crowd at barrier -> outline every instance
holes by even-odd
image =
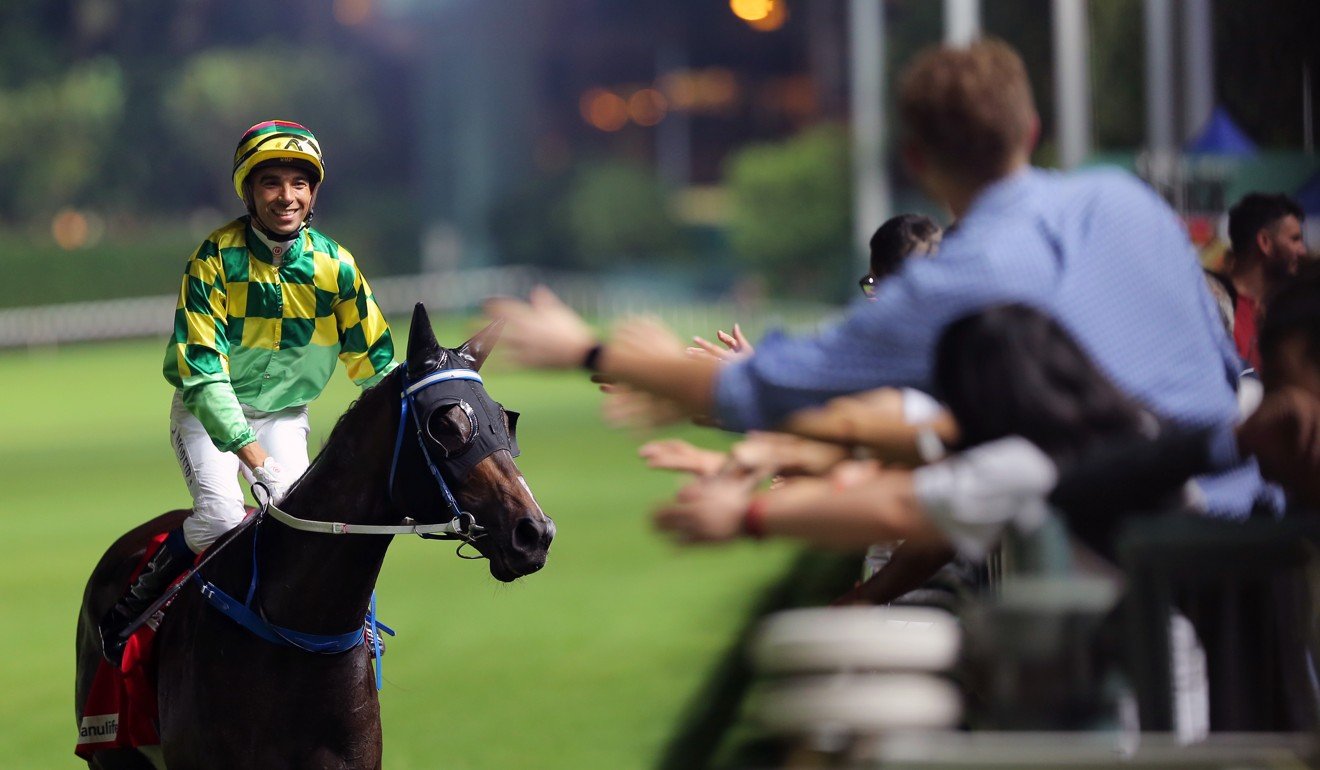
[[[858,735],[909,729],[1172,731],[1173,743],[1213,745],[1221,732],[1305,734],[1320,726],[1313,599],[1316,491],[1320,472],[1320,286],[1301,239],[1301,210],[1281,195],[1248,195],[1230,214],[1233,254],[1224,275],[1205,275],[1177,216],[1156,192],[1125,172],[1104,169],[1058,174],[1030,166],[1040,126],[1021,59],[1001,41],[982,41],[965,48],[934,48],[918,56],[899,80],[900,154],[922,188],[954,215],[944,234],[922,218],[899,217],[877,231],[862,294],[843,318],[805,337],[774,333],[752,342],[736,327],[688,346],[654,320],[626,320],[601,337],[547,287],[486,304],[489,316],[506,321],[505,346],[527,367],[587,369],[606,392],[605,418],[624,424],[656,424],[689,418],[749,435],[724,454],[673,441],[647,444],[641,453],[653,466],[692,473],[693,480],[654,510],[654,526],[683,544],[718,543],[744,538],[787,537],[813,546],[870,550],[859,586],[836,599],[838,605],[916,603],[964,613],[961,622],[921,613],[854,618],[842,607],[768,627],[761,658],[772,676],[787,664],[828,677],[772,687],[761,715],[770,729],[814,737],[774,761],[796,765],[795,750],[853,746]],[[1223,754],[1249,766],[1280,746],[1315,760],[1315,744],[1287,737]],[[1016,767],[1065,761],[1066,744],[1045,759],[1001,758]],[[913,652],[957,648],[964,652],[914,660]],[[832,674],[866,672],[843,683]]]

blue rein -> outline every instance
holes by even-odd
[[[196,572],[191,576],[199,585],[200,592],[210,605],[261,639],[280,646],[288,646],[312,653],[332,655],[346,652],[359,646],[364,642],[365,630],[362,625],[347,633],[334,635],[309,634],[273,624],[252,607],[259,580],[257,550],[260,526],[253,529],[251,579],[245,600],[240,602]],[[462,511],[453,493],[427,449],[413,403],[415,394],[434,384],[454,380],[483,381],[477,372],[467,369],[452,369],[433,373],[410,385],[404,370],[398,431],[390,469],[388,492],[392,496],[398,461],[402,448],[406,422],[411,411],[423,459],[441,491],[451,514],[457,519],[465,519],[464,533],[477,531],[472,515]],[[378,691],[382,686],[380,632],[395,636],[395,631],[376,618],[376,598],[373,590],[370,601],[367,622],[375,631],[372,639],[376,663],[376,683]],[[264,506],[255,516],[265,517]]]
[[[252,575],[245,600],[240,602],[209,581],[203,580],[198,572],[192,576],[199,584],[200,592],[213,607],[265,641],[282,646],[290,646],[307,652],[323,654],[337,654],[353,649],[363,642],[365,631],[363,625],[345,634],[329,635],[309,634],[273,624],[251,607],[259,581],[257,550],[260,528],[256,527],[253,532],[252,561]],[[371,602],[371,613],[368,619],[374,627],[393,636],[394,630],[374,619],[375,595],[373,591]]]

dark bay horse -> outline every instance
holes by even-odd
[[[398,525],[408,516],[419,524],[442,524],[463,511],[471,540],[496,579],[509,582],[543,567],[554,531],[513,461],[510,414],[488,398],[477,374],[499,333],[490,326],[455,350],[439,346],[420,303],[414,313],[406,363],[360,397],[339,420],[317,459],[279,505],[284,513],[304,520],[374,526]],[[379,705],[370,658],[363,645],[337,654],[319,654],[265,641],[215,610],[195,587],[187,584],[170,605],[156,636],[161,752],[170,770],[194,768],[380,768],[382,751]],[[339,536],[302,530],[266,517],[223,538],[224,548],[200,569],[205,579],[231,596],[244,597],[256,569],[261,577],[252,605],[269,623],[308,634],[337,636],[361,627],[391,536]],[[127,576],[152,536],[179,525],[187,511],[173,511],[131,531],[112,546],[95,569],[87,586],[78,626],[76,710],[80,711],[100,660],[96,622],[124,588]],[[103,769],[152,767],[144,755],[134,750],[109,750],[96,753],[90,766]]]

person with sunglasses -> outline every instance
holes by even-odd
[[[936,253],[944,232],[935,221],[924,215],[905,213],[889,219],[878,228],[869,240],[870,271],[859,280],[861,291],[868,299],[874,298],[880,281],[896,272],[908,257],[931,256]]]

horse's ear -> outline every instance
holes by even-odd
[[[457,350],[459,356],[469,362],[473,370],[479,370],[500,337],[505,321],[501,319],[492,322],[460,346]]]
[[[419,302],[415,306],[409,335],[407,357],[410,372],[424,372],[442,365],[446,357],[444,350],[438,343],[432,329],[430,320],[423,304]]]

